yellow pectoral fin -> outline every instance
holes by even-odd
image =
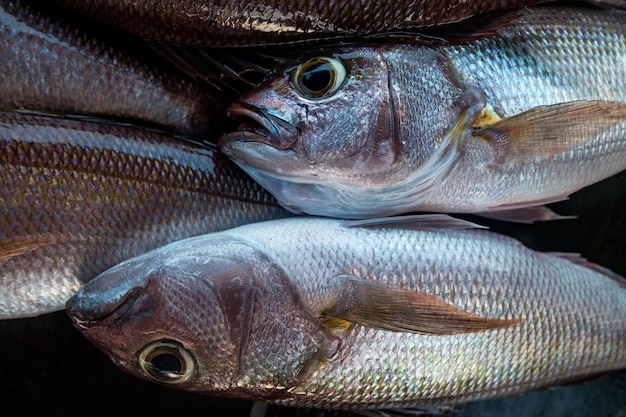
[[[601,134],[618,125],[626,123],[626,104],[604,101],[577,101],[546,106],[540,106],[514,116],[505,118],[487,126],[484,126],[489,117],[476,124],[481,127],[474,131],[474,135],[486,139],[494,150],[494,164],[516,163],[540,159],[550,159],[557,155],[568,151],[587,142],[598,138]]]
[[[340,319],[370,327],[393,331],[437,335],[448,335],[492,330],[512,326],[519,323],[520,319],[509,319],[485,318],[452,305],[437,297],[423,292],[387,286],[381,283],[366,281],[356,277],[348,276],[339,276],[334,279],[336,297],[332,306],[324,311],[323,316]]]

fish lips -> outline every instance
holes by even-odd
[[[248,167],[254,171],[260,171],[279,178],[283,172],[291,179],[297,177],[305,178],[311,176],[312,168],[303,158],[299,158],[294,148],[299,136],[299,129],[294,125],[255,106],[245,103],[232,103],[228,110],[228,115],[235,120],[240,121],[237,131],[224,135],[219,139],[218,144],[223,153],[242,167]]]
[[[134,287],[120,298],[107,303],[103,303],[90,297],[83,297],[80,293],[69,299],[66,305],[67,312],[76,327],[80,329],[88,329],[94,327],[114,326],[139,317],[150,314],[154,308],[154,301],[144,288],[140,287]]]
[[[298,127],[279,117],[274,115],[263,109],[244,102],[237,102],[230,105],[227,110],[227,115],[236,122],[239,122],[237,132],[241,138],[246,138],[249,140],[264,143],[274,148],[283,150],[292,148],[298,139],[299,133]]]
[[[347,214],[341,205],[328,205],[328,201],[338,201],[336,190],[328,185],[323,178],[317,175],[317,168],[299,156],[294,148],[299,135],[298,128],[290,123],[259,108],[246,103],[234,103],[229,108],[228,113],[230,117],[240,121],[239,129],[220,138],[218,144],[223,154],[232,160],[258,183],[275,197],[281,206],[296,214],[312,214],[335,217],[343,217]]]
[[[125,261],[105,271],[87,283],[73,296],[66,302],[66,311],[76,328],[84,330],[94,327],[101,327],[121,323],[129,319],[148,314],[154,309],[154,303],[148,292],[148,287],[152,281],[148,273],[143,274],[141,261],[145,255]]]

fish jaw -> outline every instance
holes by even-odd
[[[372,203],[364,205],[359,203],[363,200],[367,201],[374,191],[369,188],[350,186],[344,186],[337,181],[334,187],[328,187],[324,181],[315,182],[314,169],[290,150],[280,150],[254,139],[248,143],[245,138],[256,134],[247,132],[238,132],[229,134],[221,138],[220,145],[223,153],[234,161],[245,172],[267,191],[274,196],[279,204],[284,208],[295,214],[314,214],[320,216],[340,218],[364,218],[381,213],[381,208],[372,209]],[[387,215],[398,214],[392,210],[388,210]]]

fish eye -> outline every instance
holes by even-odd
[[[194,362],[190,353],[176,342],[158,341],[150,344],[143,348],[139,356],[139,363],[142,370],[152,378],[159,382],[166,383],[175,384],[184,382],[190,377],[194,370]]]
[[[291,83],[295,90],[302,96],[309,99],[320,99],[328,97],[335,93],[342,85],[346,78],[347,74],[346,68],[339,59],[327,57],[317,57],[309,60],[298,66],[292,76]]]

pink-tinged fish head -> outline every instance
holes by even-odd
[[[416,170],[425,165],[435,173],[450,160],[450,154],[456,151],[455,143],[450,146],[451,152],[437,152],[437,145],[445,141],[448,131],[463,134],[467,130],[453,128],[467,103],[462,98],[462,89],[444,73],[441,54],[429,48],[413,49],[410,57],[403,57],[409,50],[400,46],[348,47],[331,51],[318,51],[316,56],[284,70],[281,74],[242,96],[228,108],[228,115],[239,123],[237,131],[224,135],[219,141],[221,150],[278,199],[281,205],[294,212],[339,217],[360,217],[358,212],[364,205],[363,196],[373,189],[381,190],[410,180]],[[426,164],[432,154],[443,155],[439,160]],[[375,215],[396,214],[375,209]],[[403,91],[406,79],[415,80]],[[429,171],[422,175],[428,178],[436,177]],[[334,207],[328,206],[329,202],[340,202]]]
[[[83,287],[67,304],[67,311],[75,326],[93,343],[125,371],[140,378],[186,390],[243,398],[276,397],[284,388],[294,384],[312,361],[316,360],[327,336],[318,323],[302,305],[299,297],[282,270],[261,252],[233,238],[209,235],[177,242],[124,262],[103,273]]]
[[[336,181],[347,183],[374,180],[387,176],[393,162],[400,158],[401,144],[396,143],[394,114],[389,83],[389,72],[385,61],[378,50],[363,48],[345,52],[339,51],[316,56],[288,69],[280,76],[242,97],[228,108],[229,116],[239,122],[238,130],[222,137],[219,142],[222,150],[238,164],[280,196],[278,181],[300,184],[298,193],[312,194],[312,190],[302,190],[306,184]]]

